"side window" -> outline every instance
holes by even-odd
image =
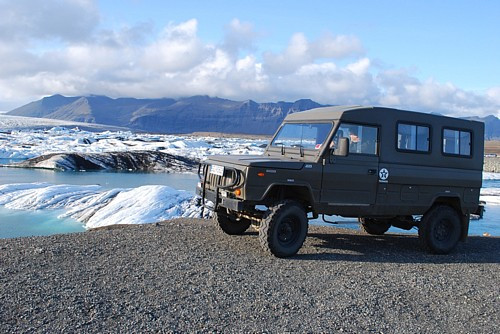
[[[471,131],[456,130],[444,128],[443,132],[443,153],[456,155],[467,156],[471,155]]]
[[[349,153],[356,154],[364,154],[377,155],[377,147],[378,129],[377,127],[369,126],[347,123],[341,123],[333,139],[332,144],[333,146],[339,142],[339,138],[344,137],[348,138],[349,142]]]
[[[397,142],[397,148],[400,150],[411,151],[426,152],[430,152],[430,138],[429,140],[430,133],[430,129],[428,126],[408,124],[402,123],[398,123]]]

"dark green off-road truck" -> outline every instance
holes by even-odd
[[[240,155],[212,156],[200,165],[197,192],[207,204],[211,202],[215,220],[222,231],[230,235],[243,234],[252,224],[258,227],[260,243],[263,249],[279,257],[295,255],[304,243],[308,228],[308,220],[323,215],[335,215],[358,218],[363,229],[369,234],[382,235],[392,226],[405,229],[418,228],[419,239],[423,248],[433,253],[443,254],[452,251],[459,241],[467,237],[471,213],[482,215],[482,206],[479,201],[484,153],[484,123],[429,114],[377,107],[334,106],[289,114],[279,128],[263,154],[258,156]]]

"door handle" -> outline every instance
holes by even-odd
[[[368,169],[368,175],[372,175],[376,174],[377,170],[375,169]]]

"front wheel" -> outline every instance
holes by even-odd
[[[447,254],[455,248],[461,236],[461,220],[459,215],[456,210],[446,205],[438,205],[433,208],[423,216],[421,221],[420,221],[418,230],[420,245],[426,250],[435,254]]]
[[[243,219],[238,219],[222,211],[214,212],[214,220],[219,228],[221,230],[227,234],[232,235],[240,235],[244,233],[251,225],[251,221],[247,219],[241,218]]]
[[[278,203],[270,208],[262,220],[259,230],[259,240],[262,247],[265,251],[269,252],[277,257],[286,257],[295,255],[302,246],[307,234],[308,226],[308,222],[306,213],[303,207],[297,202],[289,200],[278,202]]]

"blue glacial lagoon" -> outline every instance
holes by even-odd
[[[57,210],[53,211],[45,210],[31,211],[6,209],[0,205],[0,238],[8,238],[49,235],[63,233],[81,232],[85,230],[81,223],[72,219],[60,219],[56,217],[63,212]]]
[[[103,189],[124,188],[133,188],[145,185],[166,185],[176,189],[189,191],[194,194],[195,187],[198,180],[197,175],[189,173],[180,174],[170,173],[102,172],[57,172],[46,170],[15,168],[0,168],[0,184],[44,182],[55,184],[86,185],[101,185]],[[8,238],[28,236],[48,235],[62,233],[81,232],[85,230],[80,222],[69,218],[61,219],[57,218],[61,213],[60,211],[46,210],[33,211],[13,210],[0,206],[0,238]],[[500,206],[487,206],[484,219],[471,221],[470,230],[470,235],[481,235],[486,232],[494,236],[500,236]],[[329,220],[339,221],[338,227],[357,228],[356,220],[330,216]],[[490,188],[500,188],[500,180],[483,180],[483,187]],[[406,233],[403,229],[390,228],[389,232],[398,233]],[[315,224],[323,224],[320,218],[311,222]],[[408,233],[416,233],[416,230],[412,230]]]
[[[158,173],[106,172],[56,172],[47,170],[16,168],[0,168],[0,184],[45,182],[53,184],[88,185],[100,185],[103,190],[117,188],[133,188],[145,185],[166,185],[176,189],[189,191],[194,193],[198,179],[197,175],[189,173]],[[62,233],[81,232],[85,230],[82,224],[74,219],[68,218],[61,219],[57,218],[62,212],[55,210],[39,210],[35,211],[19,210],[13,210],[0,206],[0,238],[6,238],[47,235]]]

